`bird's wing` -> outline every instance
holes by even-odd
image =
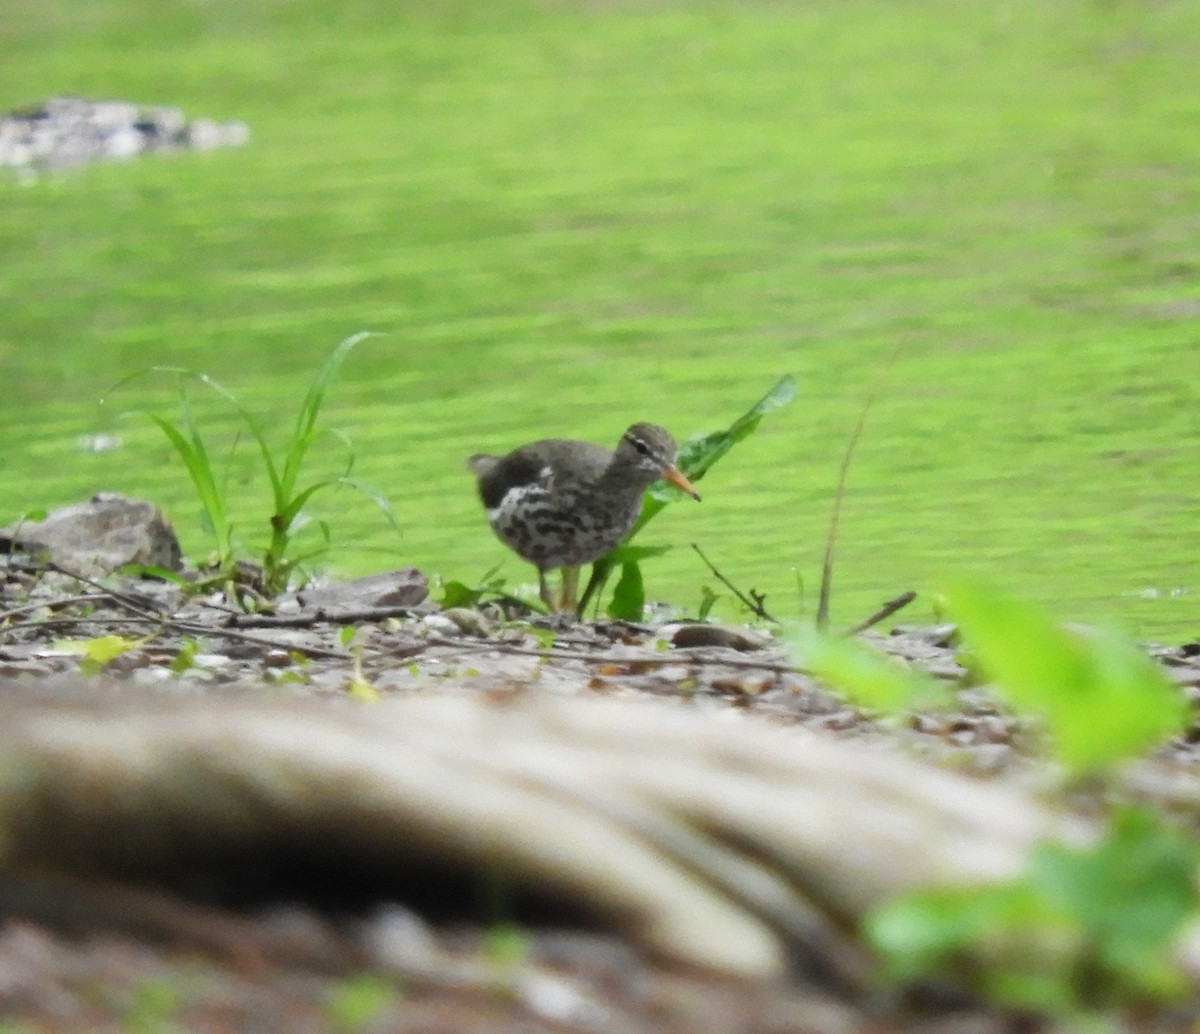
[[[551,471],[545,460],[522,450],[517,450],[505,456],[496,459],[485,469],[476,468],[479,478],[478,484],[480,496],[486,508],[491,509],[497,507],[508,492],[539,483],[549,486]]]

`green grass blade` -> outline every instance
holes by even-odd
[[[319,491],[338,483],[337,479],[328,479],[311,485],[289,499],[284,507],[273,515],[272,524],[284,531],[289,529],[309,499]]]
[[[382,514],[392,528],[398,532],[401,530],[395,513],[389,501],[381,492],[370,485],[358,479],[347,476],[341,476],[335,480],[339,484],[351,488],[371,501]]]
[[[277,504],[284,495],[284,486],[262,425],[231,391],[207,374],[199,373],[191,375],[230,404],[237,412],[242,422],[246,426],[257,445],[265,467],[271,487],[273,498]]]
[[[607,555],[609,560],[614,564],[633,563],[638,563],[644,560],[663,555],[673,548],[670,544],[651,546],[647,546],[638,544],[624,543],[616,548]]]
[[[331,486],[349,486],[372,500],[394,529],[399,527],[391,505],[379,491],[349,476],[356,460],[347,437],[330,431],[350,452],[342,476],[316,482],[296,491],[302,464],[318,434],[317,422],[328,387],[353,348],[369,335],[364,331],[342,341],[319,367],[300,408],[292,437],[286,445],[281,466],[273,452],[261,423],[227,388],[209,375],[173,367],[155,367],[120,380],[113,392],[150,372],[171,374],[178,379],[182,417],[177,424],[157,415],[147,414],[167,438],[183,464],[201,504],[202,519],[215,538],[222,566],[232,561],[232,526],[228,519],[224,486],[219,483],[192,409],[186,384],[196,381],[231,405],[258,447],[270,483],[271,505],[267,518],[271,536],[262,554],[263,579],[269,595],[284,589],[298,560],[289,555],[302,511],[316,493]],[[324,552],[330,539],[328,525],[318,522],[325,539]]]
[[[287,506],[276,515],[281,524],[288,528],[307,502],[319,491],[332,487],[348,487],[365,496],[373,502],[392,526],[399,530],[398,524],[394,511],[389,502],[380,492],[369,485],[356,479],[340,476],[335,478],[327,479],[309,486],[290,499]]]
[[[167,366],[155,366],[120,379],[106,394],[105,398],[127,384],[153,373],[174,375],[182,383],[186,380],[192,380],[206,387],[232,406],[248,429],[258,446],[272,486],[273,495],[278,499],[280,482],[278,472],[261,424],[230,390],[207,374],[181,367]],[[185,395],[182,400],[188,426],[194,436],[196,429]]]
[[[796,383],[793,375],[787,374],[780,378],[771,389],[730,427],[728,432],[735,441],[741,441],[756,429],[763,416],[793,401],[796,394]]]
[[[286,451],[282,479],[284,492],[289,495],[293,489],[305,456],[316,434],[316,425],[328,388],[352,350],[373,332],[361,331],[345,339],[337,345],[321,365],[308,390],[298,413],[294,430]]]
[[[192,483],[215,538],[218,555],[224,559],[231,555],[230,527],[226,512],[224,495],[217,483],[202,440],[194,430],[190,441],[174,424],[155,414],[147,414],[150,420],[160,428],[178,455]]]
[[[298,437],[310,433],[314,428],[326,393],[330,384],[353,349],[366,338],[372,336],[371,331],[360,331],[339,343],[322,364],[309,388],[297,419],[296,433]]]

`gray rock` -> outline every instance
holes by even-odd
[[[361,577],[350,581],[317,587],[307,587],[292,595],[304,608],[336,609],[369,607],[374,608],[416,606],[425,600],[428,594],[428,584],[426,578],[418,569],[410,567]]]
[[[54,510],[43,520],[22,523],[0,530],[0,549],[20,550],[30,554],[45,555],[57,566],[71,573],[93,578],[104,576],[126,565],[145,565],[177,570],[181,567],[181,550],[173,530],[161,512],[151,502],[128,498],[116,493],[100,493],[89,502]]]
[[[30,174],[40,170],[63,170],[96,161],[125,160],[147,152],[202,150],[245,144],[250,132],[243,121],[219,122],[204,118],[189,121],[180,109],[161,106],[141,106],[123,101],[93,101],[68,96],[54,97],[30,107],[0,116],[0,166],[11,166]]]

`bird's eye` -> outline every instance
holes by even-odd
[[[643,456],[648,456],[652,453],[649,447],[642,439],[632,436],[630,436],[629,440],[637,451]]]

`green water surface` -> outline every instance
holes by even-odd
[[[330,396],[323,420],[354,440],[357,474],[390,497],[403,527],[399,537],[352,492],[316,498],[312,509],[335,533],[329,567],[346,575],[413,563],[430,573],[472,582],[497,562],[515,583],[532,573],[490,536],[463,459],[553,434],[613,443],[630,422],[654,419],[681,437],[728,423],[784,373],[795,373],[800,393],[704,480],[704,502],[673,505],[645,533],[674,550],[646,567],[649,594],[692,608],[711,577],[687,545],[695,541],[740,587],[762,591],[781,618],[812,608],[840,454],[866,397],[878,392],[850,477],[838,556],[834,617],[848,624],[905,589],[929,590],[946,571],[974,571],[1082,621],[1114,617],[1139,634],[1176,642],[1200,634],[1200,361],[1200,7],[1185,0],[744,2],[475,2],[46,0],[5,6],[0,34],[0,109],[63,93],[178,105],[190,115],[246,120],[253,138],[241,149],[96,166],[30,182],[0,174],[0,521],[108,489],[154,498],[167,510],[192,556],[208,548],[184,474],[138,407],[177,413],[169,379],[140,380],[100,403],[115,381],[157,363],[201,369],[225,383],[283,437],[317,364],[339,340],[362,328],[380,332],[355,352]],[[263,540],[262,473],[245,441],[228,464],[245,542]],[[199,408],[222,451],[235,442],[230,413],[207,403]],[[119,434],[121,448],[93,454],[78,443],[89,434]],[[336,472],[341,447],[331,438],[313,474]],[[924,601],[910,619],[934,617]]]

